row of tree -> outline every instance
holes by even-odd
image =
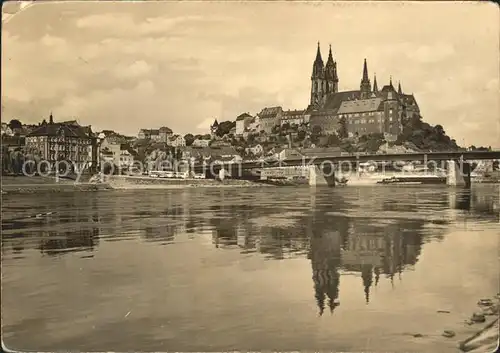
[[[14,175],[25,173],[32,174],[36,172],[39,164],[42,160],[39,151],[25,147],[19,147],[11,151],[6,146],[2,146],[2,174],[16,174]],[[24,170],[22,169],[24,164]],[[32,161],[29,163],[25,162]]]

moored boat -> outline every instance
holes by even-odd
[[[423,175],[419,176],[413,175],[402,175],[400,176],[394,176],[387,178],[385,178],[377,182],[377,184],[400,184],[411,185],[432,184],[446,184],[446,177],[437,175]]]

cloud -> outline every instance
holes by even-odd
[[[444,60],[453,55],[455,51],[453,45],[445,43],[437,43],[433,45],[423,45],[419,46],[415,49],[406,53],[410,59],[419,61],[423,63],[439,62]]]
[[[210,127],[213,123],[215,119],[213,118],[207,118],[205,119],[197,125],[196,124],[196,129],[200,132],[209,133]]]
[[[9,32],[4,32],[2,40],[3,53],[2,58],[2,95],[8,97],[21,101],[27,102],[32,99],[43,99],[57,96],[60,92],[64,92],[75,89],[77,84],[74,80],[57,74],[58,71],[63,69],[61,62],[68,63],[68,54],[72,51],[65,40],[57,37],[45,35],[39,43],[21,41],[18,36],[9,35]]]
[[[401,79],[404,92],[415,93],[425,120],[433,124],[441,124],[459,140],[466,134],[456,122],[461,113],[483,129],[481,139],[491,141],[497,137],[491,127],[498,119],[498,21],[495,16],[473,12],[479,7],[467,7],[469,11],[447,10],[455,19],[445,25],[431,5],[354,5],[283,3],[228,3],[190,4],[186,2],[114,3],[82,3],[48,5],[31,7],[2,29],[2,98],[7,118],[15,115],[23,120],[36,120],[51,109],[59,116],[75,116],[98,129],[109,128],[135,134],[139,128],[166,126],[184,134],[196,127],[206,133],[215,116],[218,120],[233,119],[242,112],[256,113],[266,106],[282,105],[284,109],[304,109],[309,99],[311,65],[315,55],[317,41],[321,40],[324,60],[327,55],[327,44],[330,40],[338,66],[341,90],[357,89],[361,78],[363,58],[367,57],[370,77],[376,72],[379,88],[388,83],[391,74],[395,83]],[[382,8],[397,11],[392,21],[387,22]],[[420,26],[408,26],[409,15]],[[285,22],[276,22],[276,18],[287,18]],[[324,29],[325,20],[332,24]],[[393,31],[404,26],[405,31]]]
[[[107,29],[107,30],[116,28],[119,30],[124,30],[129,28],[134,25],[131,16],[124,14],[95,14],[90,16],[82,17],[76,21],[76,27],[83,29],[94,29],[98,30]]]
[[[490,90],[494,92],[499,92],[500,84],[499,79],[497,78],[492,78],[486,82],[485,88],[486,90]]]
[[[42,44],[49,47],[61,47],[66,45],[66,40],[63,39],[58,37],[52,36],[47,34],[43,36],[41,40]]]
[[[127,78],[132,79],[147,75],[151,71],[151,67],[145,60],[139,60],[129,65],[118,65],[114,70],[114,74],[118,77],[123,78]]]
[[[228,18],[221,17],[208,19],[203,16],[188,16],[166,17],[159,16],[153,17],[148,17],[142,20],[136,20],[129,14],[121,13],[112,15],[108,14],[95,14],[81,18],[76,21],[76,26],[81,29],[101,31],[107,34],[137,36],[159,34],[167,35],[172,34],[168,32],[183,24],[198,22],[228,21]]]

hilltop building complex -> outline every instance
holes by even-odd
[[[382,133],[386,135],[395,136],[401,133],[403,118],[420,113],[418,105],[413,94],[404,94],[399,82],[397,91],[393,85],[392,79],[379,90],[376,77],[373,78],[373,86],[368,74],[368,66],[365,58],[359,89],[347,91],[339,91],[339,79],[337,63],[333,58],[331,46],[326,64],[323,61],[319,44],[313,64],[311,79],[310,102],[306,109],[300,110],[284,111],[281,106],[267,107],[257,114],[259,125],[256,131],[264,131],[269,134],[275,126],[281,126],[285,124],[308,124],[312,128],[317,125],[324,133],[339,133],[340,129],[345,129],[349,136]],[[248,113],[244,113],[236,118],[237,134],[241,135],[251,127],[250,122],[254,121]]]
[[[383,86],[379,91],[376,77],[374,77],[373,87],[369,78],[366,58],[364,62],[363,69],[359,90],[343,91],[338,91],[339,78],[337,72],[337,62],[333,60],[332,52],[330,47],[328,59],[325,66],[323,63],[319,43],[313,67],[311,78],[311,90],[310,103],[306,111],[310,116],[310,126],[318,125],[326,132],[335,132],[339,130],[341,122],[345,123],[347,132],[351,135],[357,134],[362,135],[372,133],[383,133],[397,136],[402,131],[402,119],[415,113],[419,114],[419,107],[413,94],[404,94],[399,82],[397,92],[394,87],[391,78],[388,85]]]

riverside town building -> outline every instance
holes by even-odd
[[[48,124],[44,119],[39,127],[26,136],[26,147],[36,148],[40,153],[41,159],[47,161],[53,168],[58,161],[65,161],[69,162],[79,171],[86,167],[95,167],[97,160],[97,151],[96,140],[90,126],[80,126],[76,121],[68,122],[55,123],[51,113]]]

